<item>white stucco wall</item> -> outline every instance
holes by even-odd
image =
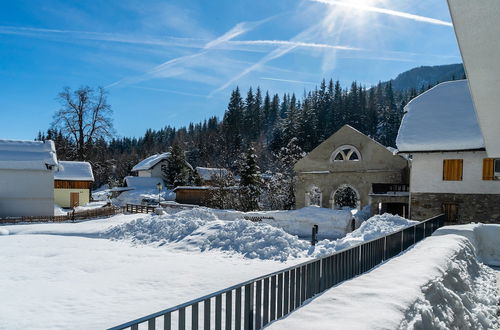
[[[410,187],[411,192],[443,193],[482,194],[500,194],[500,181],[492,181],[482,180],[483,166],[483,158],[487,158],[486,152],[482,151],[475,152],[469,151],[467,152],[451,152],[419,153],[413,154],[413,159],[411,164]],[[463,159],[463,181],[443,181],[443,159]]]
[[[79,193],[79,206],[82,206],[90,202],[89,197],[90,196],[89,189],[62,189],[54,189],[54,200],[55,204],[59,205],[59,206],[67,208],[72,207],[71,202],[71,193]]]
[[[29,216],[49,216],[54,214],[54,179],[53,172],[48,170],[10,170],[0,169],[0,217]]]
[[[498,37],[500,33],[500,25],[498,21],[500,13],[500,1],[494,0],[473,1],[469,0],[448,0],[453,23],[468,80],[476,111],[489,157],[500,157],[500,128],[500,113],[498,104],[500,103],[500,82],[498,78],[500,74],[500,67],[498,59],[500,58],[500,47],[498,47]]]
[[[141,177],[151,177],[151,171],[147,170],[143,170],[145,171],[138,171],[138,176]]]
[[[163,178],[163,173],[161,170],[162,164],[166,165],[169,163],[165,160],[162,161],[158,163],[153,167],[149,170],[142,171],[138,171],[138,176],[143,177],[152,177]]]

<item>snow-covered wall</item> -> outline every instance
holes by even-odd
[[[483,158],[487,158],[486,152],[482,151],[467,151],[465,152],[447,152],[417,153],[413,154],[413,158],[411,166],[410,183],[410,188],[412,193],[450,193],[473,194],[500,194],[500,181],[482,180],[483,166]],[[443,181],[443,159],[463,159],[463,181]]]
[[[54,173],[50,170],[18,170],[0,169],[0,218],[5,217],[28,216],[49,216],[54,214]]]

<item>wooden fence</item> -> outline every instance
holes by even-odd
[[[0,224],[10,223],[35,222],[59,222],[80,220],[87,219],[110,216],[123,212],[122,208],[110,207],[104,207],[84,211],[76,212],[70,212],[66,215],[50,216],[30,216],[18,217],[6,218],[0,219]]]
[[[148,330],[157,329],[157,325],[164,329],[171,329],[173,324],[182,330],[187,328],[192,329],[261,329],[272,321],[277,320],[287,315],[304,304],[306,300],[342,282],[368,271],[386,260],[395,256],[414,244],[431,235],[435,230],[444,225],[445,215],[440,215],[377,239],[371,240],[338,252],[247,281],[222,290],[129,322],[113,327],[108,330],[130,329],[135,330],[139,329],[139,325],[146,326]]]
[[[152,206],[144,205],[130,204],[126,204],[126,209],[125,207],[126,212],[131,213],[152,213],[155,211],[156,207]]]

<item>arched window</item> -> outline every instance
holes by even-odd
[[[316,186],[311,186],[306,193],[305,200],[305,205],[307,206],[311,206],[313,205],[321,207],[322,199],[322,194],[320,188]]]
[[[355,208],[360,209],[360,202],[359,193],[352,187],[346,184],[340,186],[332,193],[330,202],[333,209],[341,209],[345,207],[351,208]]]
[[[349,145],[345,145],[336,149],[333,153],[331,159],[332,162],[347,161],[360,161],[361,159],[361,155],[359,151],[356,147]]]

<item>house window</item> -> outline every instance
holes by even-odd
[[[359,151],[353,146],[348,145],[344,145],[336,149],[333,153],[331,159],[333,162],[344,161],[357,161],[361,160],[361,155]]]
[[[462,181],[463,179],[463,159],[446,159],[444,160],[443,161],[443,180],[446,181]]]
[[[500,159],[485,158],[484,160],[483,158],[483,180],[500,180]]]

